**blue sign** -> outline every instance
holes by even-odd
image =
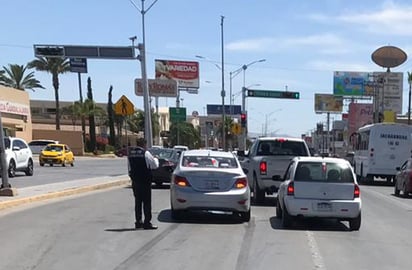
[[[222,110],[223,106],[222,105],[208,104],[207,105],[207,114],[210,115],[220,115],[224,112]],[[240,115],[241,113],[241,106],[239,105],[231,105],[233,106],[228,105],[224,105],[225,109],[225,114],[230,115]]]
[[[340,96],[369,96],[373,95],[373,87],[369,83],[369,73],[365,72],[349,72],[335,71],[333,79],[333,95]]]
[[[70,58],[70,71],[72,72],[83,73],[87,73],[87,59],[85,58]]]

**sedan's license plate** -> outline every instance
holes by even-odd
[[[204,184],[204,187],[207,189],[217,189],[215,190],[219,189],[219,181],[217,180],[206,180]]]
[[[320,211],[332,211],[332,205],[330,203],[324,202],[319,202],[321,203],[317,203],[317,210]]]

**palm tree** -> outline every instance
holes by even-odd
[[[75,102],[69,106],[63,107],[60,114],[69,116],[72,121],[73,127],[73,129],[76,125],[76,121],[79,119],[81,119],[83,108],[82,103],[79,102],[81,101],[77,101]]]
[[[186,145],[190,148],[193,149],[199,148],[201,139],[200,138],[200,130],[195,128],[192,123],[184,122],[174,122],[170,127],[170,135],[169,139],[171,144],[174,145]]]
[[[145,124],[144,123],[145,118],[144,116],[144,112],[141,110],[137,110],[127,121],[128,124],[131,131],[136,132],[144,131]],[[159,134],[160,129],[159,118],[158,114],[154,112],[154,110],[151,111],[152,129],[152,134]]]
[[[55,94],[56,112],[56,130],[60,130],[60,116],[59,93],[59,75],[70,71],[70,64],[68,58],[59,58],[41,57],[37,57],[39,58],[32,61],[28,65],[29,68],[34,68],[39,71],[45,71],[52,74],[52,82],[54,89]]]
[[[408,125],[410,125],[411,115],[411,95],[412,79],[412,72],[407,72],[408,81],[409,87],[408,104]]]
[[[0,83],[7,86],[17,89],[22,90],[31,89],[33,92],[35,88],[40,88],[44,89],[44,88],[37,79],[34,78],[34,72],[30,72],[29,74],[25,74],[28,68],[28,66],[19,65],[15,64],[9,64],[8,68],[4,66],[2,71],[0,71]]]

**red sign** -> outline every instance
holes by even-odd
[[[164,97],[176,97],[177,95],[177,85],[176,81],[172,80],[153,79],[149,79],[148,82],[149,95],[151,96]],[[135,94],[138,96],[143,96],[143,83],[142,79],[135,79]]]
[[[349,103],[349,107],[348,122],[348,127],[349,135],[350,135],[355,132],[361,127],[367,124],[371,124],[373,121],[373,104]]]
[[[172,79],[178,82],[177,83],[179,88],[199,88],[199,63],[192,61],[185,61],[163,60],[155,60],[155,79]]]

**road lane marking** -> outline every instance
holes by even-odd
[[[313,232],[307,231],[306,230],[306,235],[308,239],[308,242],[311,254],[312,260],[315,266],[314,270],[315,269],[320,270],[326,270],[326,268],[322,257],[318,248],[318,246],[315,238]]]

